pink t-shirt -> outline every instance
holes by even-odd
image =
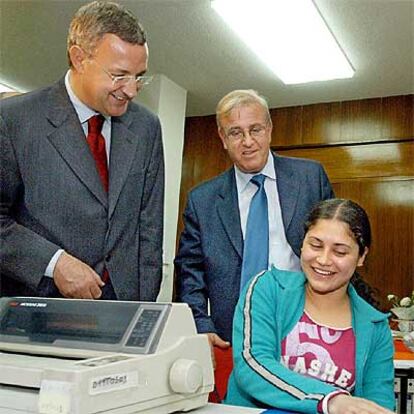
[[[348,391],[352,391],[355,384],[355,336],[352,327],[339,329],[322,325],[314,321],[304,312],[301,318],[289,334],[282,341],[281,363],[293,371],[297,372],[306,376],[313,377]]]

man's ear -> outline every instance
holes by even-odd
[[[82,48],[81,48],[77,45],[72,45],[69,50],[69,54],[72,65],[75,70],[76,71],[82,73],[84,69],[84,63],[87,57],[85,53]]]
[[[222,128],[220,126],[218,129],[218,133],[223,145],[224,149],[226,150],[228,149],[226,141],[226,136]]]
[[[269,144],[271,144],[272,136],[273,125],[270,119],[268,127],[269,129]]]

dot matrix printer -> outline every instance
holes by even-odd
[[[190,309],[186,304],[31,298],[0,298],[0,414],[36,413],[47,414],[80,414],[99,413],[128,414],[132,413],[149,414],[161,414],[190,410],[207,404],[208,394],[213,388],[214,379],[208,339],[205,335],[198,335]]]

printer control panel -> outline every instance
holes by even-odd
[[[160,308],[160,304],[155,305],[146,303],[141,305],[143,308],[138,314],[135,324],[127,339],[125,346],[128,347],[138,348],[135,352],[140,353],[152,353],[158,342],[160,336],[159,334],[163,327],[168,308],[164,307]]]
[[[157,310],[144,310],[141,314],[132,331],[126,344],[126,346],[130,346],[139,347],[143,348],[148,342],[150,336],[159,318],[161,311]]]

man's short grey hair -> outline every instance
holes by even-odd
[[[146,33],[136,17],[128,10],[124,7],[114,2],[94,1],[81,7],[74,16],[70,24],[67,42],[67,49],[69,65],[72,66],[71,60],[69,56],[69,50],[74,45],[80,46],[88,55],[93,56],[98,43],[105,34],[114,34],[124,41],[132,44],[143,45],[146,43]]]
[[[228,115],[233,109],[240,107],[249,105],[256,104],[260,105],[263,109],[266,115],[266,120],[270,125],[272,124],[268,104],[266,100],[263,96],[259,95],[257,91],[250,89],[243,90],[235,90],[229,93],[222,98],[219,102],[216,108],[216,120],[218,128],[221,128],[220,120],[224,117]]]

